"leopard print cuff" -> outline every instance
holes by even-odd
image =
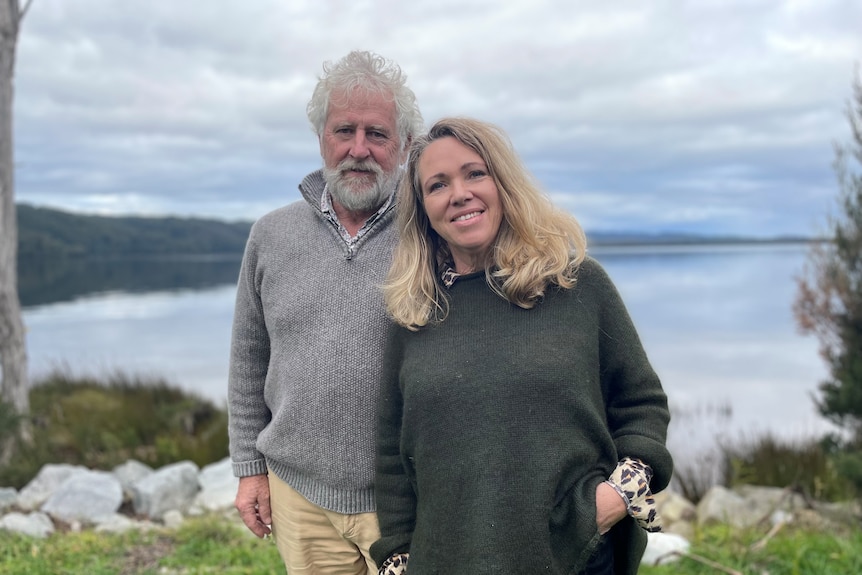
[[[638,459],[625,457],[618,464],[616,468],[606,483],[613,487],[625,502],[629,515],[633,517],[641,528],[651,532],[661,531],[661,519],[657,512],[655,500],[649,486],[653,473],[651,468]]]
[[[399,554],[395,554],[389,557],[380,567],[378,571],[378,575],[403,575],[407,573],[407,566],[409,555],[409,553],[401,553]]]

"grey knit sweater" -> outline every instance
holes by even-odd
[[[232,336],[228,398],[230,447],[234,474],[240,477],[266,473],[268,469],[316,505],[336,512],[349,514],[374,511],[375,410],[387,321],[380,286],[388,269],[396,239],[393,204],[354,245],[349,246],[319,208],[325,182],[319,170],[307,176],[299,186],[304,199],[261,217],[251,229],[239,277]]]

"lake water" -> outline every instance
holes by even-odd
[[[811,397],[826,374],[814,339],[797,334],[791,308],[796,289],[794,278],[801,270],[807,247],[800,244],[775,245],[594,248],[590,253],[605,266],[623,296],[651,360],[669,396],[674,417],[669,442],[677,451],[722,437],[754,436],[768,431],[782,437],[807,437],[830,428],[817,414]],[[103,374],[115,371],[159,376],[221,404],[225,403],[230,335],[238,260],[209,258],[163,261],[56,264],[22,272],[21,289],[31,374],[35,378],[57,367],[75,374]]]

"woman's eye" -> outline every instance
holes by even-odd
[[[433,182],[427,189],[427,193],[432,193],[442,188],[444,183],[440,182]]]
[[[479,178],[484,176],[487,175],[485,171],[479,170],[473,170],[469,172],[468,176],[471,178]]]

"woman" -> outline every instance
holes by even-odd
[[[400,241],[384,288],[387,308],[395,323],[387,344],[378,434],[376,496],[382,537],[371,548],[382,573],[521,574],[542,573],[576,574],[635,573],[646,542],[645,529],[657,529],[650,491],[666,487],[673,465],[664,443],[669,416],[667,401],[617,291],[601,267],[585,255],[586,241],[577,220],[555,208],[533,183],[507,139],[497,128],[479,121],[455,118],[440,120],[412,146],[399,196]]]

